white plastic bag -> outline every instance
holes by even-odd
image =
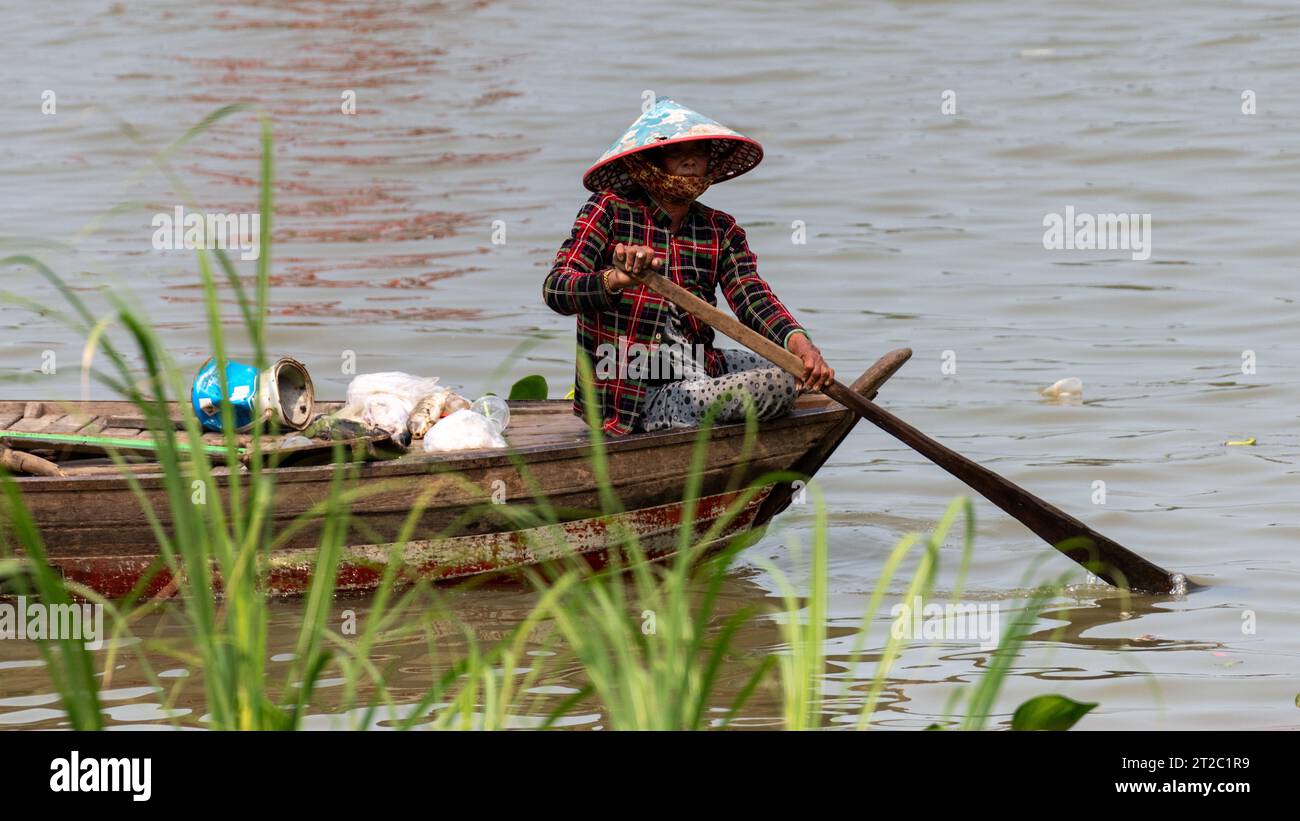
[[[346,395],[346,406],[339,415],[353,419],[371,427],[382,429],[397,438],[405,432],[410,414],[420,400],[434,392],[438,382],[438,377],[427,378],[414,376],[403,372],[381,372],[356,376],[349,384]]]
[[[494,423],[482,415],[468,409],[460,409],[443,418],[426,433],[423,442],[425,452],[443,452],[495,448],[505,448],[507,444]]]

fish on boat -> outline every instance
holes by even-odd
[[[375,491],[358,494],[350,506],[346,544],[339,564],[336,591],[363,591],[376,588],[413,507],[424,505],[412,537],[401,549],[402,573],[437,581],[500,572],[580,554],[591,562],[601,562],[631,532],[647,556],[663,558],[675,552],[698,430],[670,430],[605,439],[607,476],[623,510],[603,516],[587,428],[566,400],[511,401],[507,449],[430,454],[419,452],[341,464],[330,462],[333,442],[274,453],[274,438],[262,437],[269,456],[264,473],[274,477],[270,549],[264,552],[264,584],[271,594],[300,595],[309,585],[320,535],[319,518],[289,527],[328,498],[335,472],[353,470],[354,486]],[[149,453],[153,437],[136,406],[128,402],[0,401],[0,446],[25,452],[55,468],[50,475],[14,475],[14,481],[41,534],[48,561],[66,579],[113,598],[137,589],[147,597],[176,590],[142,505],[147,504],[165,529],[171,521],[165,482],[157,463],[111,464],[102,448],[82,446],[87,439],[118,441],[117,453]],[[744,423],[715,426],[706,447],[694,515],[697,534],[709,530],[763,475],[783,471],[811,478],[857,423],[859,417],[821,394],[802,395],[790,415],[761,423],[747,447]],[[706,547],[718,547],[746,531],[763,527],[789,505],[798,487],[782,480],[761,486]],[[851,385],[868,399],[909,359],[911,350],[896,349],[878,360]],[[557,522],[532,526],[524,517],[509,515],[511,507],[534,509],[539,492],[555,510]],[[246,463],[228,469],[223,461],[213,467],[214,480],[226,501],[232,471],[247,472]],[[222,433],[204,433],[205,447],[220,448]],[[343,403],[317,402],[317,410],[330,413]],[[372,457],[384,448],[364,442]],[[174,406],[174,421],[188,409]]]

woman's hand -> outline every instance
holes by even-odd
[[[620,290],[639,284],[648,273],[658,273],[664,261],[656,255],[654,249],[648,246],[625,245],[620,243],[614,248],[613,259],[615,272],[607,277],[611,289]]]
[[[802,333],[795,333],[788,341],[788,349],[802,359],[805,367],[804,377],[798,381],[799,390],[818,390],[830,384],[834,379],[834,371],[824,360],[819,349]]]

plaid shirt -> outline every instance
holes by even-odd
[[[547,306],[564,315],[577,315],[577,344],[595,367],[603,355],[616,350],[623,366],[627,360],[627,345],[638,343],[653,349],[674,306],[644,286],[634,286],[614,295],[605,290],[600,272],[611,266],[614,247],[619,243],[651,246],[668,262],[664,275],[714,306],[718,286],[737,317],[749,327],[781,345],[802,328],[757,272],[756,255],[748,247],[745,233],[729,214],[692,202],[677,233],[670,233],[671,217],[640,190],[626,196],[607,191],[593,194],[578,213],[569,238],[562,244],[544,284],[543,295]],[[596,370],[594,385],[605,432],[616,435],[633,433],[646,395],[646,380],[634,378],[635,368],[618,367],[612,379]],[[687,342],[704,346],[706,372],[715,377],[723,373],[723,357],[713,344],[715,331],[691,315],[682,315]],[[583,416],[582,390],[575,390],[574,413]],[[574,385],[582,385],[578,374]]]

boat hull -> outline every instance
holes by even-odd
[[[583,425],[571,415],[567,401],[512,403],[511,450],[403,457],[395,460],[263,469],[273,488],[266,542],[262,547],[263,577],[271,592],[293,594],[306,588],[325,525],[324,508],[334,489],[348,495],[347,531],[338,579],[339,590],[364,590],[379,584],[394,543],[411,534],[399,551],[404,578],[454,579],[534,565],[566,556],[583,555],[595,561],[619,546],[610,534],[627,531],[653,556],[669,555],[676,546],[686,498],[698,498],[697,534],[719,520],[747,487],[752,498],[727,523],[717,542],[766,523],[792,501],[797,480],[812,477],[856,423],[857,416],[820,397],[803,400],[792,415],[764,423],[748,435],[743,424],[718,426],[704,442],[695,430],[659,432],[605,440],[599,460]],[[151,519],[172,536],[172,506],[164,475],[93,473],[88,475],[17,478],[23,501],[40,530],[49,562],[70,580],[106,596],[122,596],[139,586],[138,594],[163,595],[177,586],[164,565]],[[197,482],[186,504],[206,504],[211,493],[228,512],[234,486],[246,502],[247,484],[219,468],[212,489]],[[869,397],[905,361],[909,352],[897,351],[880,360],[852,386]],[[49,430],[79,422],[74,409],[45,425]],[[85,407],[82,415],[97,411],[110,420],[103,407]],[[27,428],[39,427],[49,414],[32,419]]]
[[[502,574],[548,563],[560,563],[580,557],[588,566],[601,567],[615,557],[628,558],[633,538],[640,555],[656,561],[678,553],[680,528],[685,517],[685,504],[676,502],[645,509],[511,531],[391,544],[347,545],[341,551],[335,586],[337,593],[365,592],[378,588],[394,559],[399,563],[394,576],[399,586],[420,581],[444,582],[487,574]],[[138,587],[137,595],[149,598],[166,598],[178,589],[177,581],[156,555],[63,557],[55,561],[65,580],[113,598],[123,597]],[[692,543],[702,553],[714,550],[753,528],[759,511],[772,486],[746,494],[735,492],[699,498],[692,518],[697,536],[710,536]],[[310,587],[318,550],[300,547],[266,554],[262,576],[267,593],[284,596],[301,595]],[[220,586],[220,576],[213,567],[215,583]]]

